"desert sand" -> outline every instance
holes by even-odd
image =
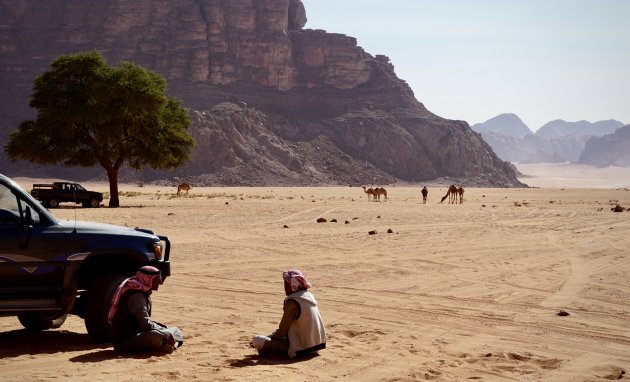
[[[388,202],[369,202],[360,187],[274,188],[193,188],[187,197],[176,198],[176,187],[121,185],[121,208],[84,209],[67,206],[52,211],[63,220],[86,220],[150,228],[172,239],[172,274],[153,297],[153,318],[183,329],[185,345],[170,355],[143,354],[129,357],[116,354],[109,344],[91,344],[82,320],[71,315],[60,329],[36,333],[25,332],[15,317],[0,317],[0,381],[334,381],[465,381],[602,381],[628,377],[630,361],[630,234],[630,212],[611,212],[614,203],[630,208],[629,176],[616,187],[587,181],[582,188],[549,186],[545,177],[532,170],[525,182],[539,188],[517,189],[466,188],[464,204],[439,204],[447,188],[429,185],[428,203],[423,205],[419,186],[388,186]],[[284,295],[281,272],[292,267],[307,272],[326,325],[329,346],[317,355],[297,361],[260,358],[248,345],[251,335],[272,333],[280,320]],[[106,184],[94,184],[92,188],[107,191]],[[19,181],[27,189],[30,180]]]

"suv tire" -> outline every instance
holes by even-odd
[[[58,200],[54,199],[50,199],[48,202],[48,206],[51,208],[55,208],[59,207],[59,203]]]
[[[57,312],[49,312],[27,311],[18,313],[18,319],[25,329],[33,331],[39,331],[59,328],[65,321],[67,317],[67,313],[59,317]]]
[[[113,295],[117,288],[126,277],[117,273],[104,275],[96,281],[90,288],[87,293],[85,316],[85,325],[88,333],[93,340],[98,343],[109,342],[111,339],[111,328],[108,322],[107,318]]]

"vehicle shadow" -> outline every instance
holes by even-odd
[[[79,333],[63,330],[35,331],[31,331],[23,329],[4,332],[0,332],[0,359],[8,358],[12,358],[25,355],[53,354],[62,352],[81,351],[86,350],[111,348],[111,344],[98,344],[93,342],[87,333]]]

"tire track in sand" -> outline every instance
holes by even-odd
[[[570,262],[570,275],[559,291],[541,301],[540,305],[544,307],[554,307],[556,308],[565,307],[571,303],[574,298],[578,297],[579,293],[588,279],[589,273],[585,265],[584,259],[582,259],[579,253],[574,253],[567,249],[559,242],[557,237],[551,232],[547,232],[547,238],[551,246],[555,247],[558,251],[553,255],[563,257]]]

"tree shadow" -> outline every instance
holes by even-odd
[[[232,359],[227,361],[230,367],[238,368],[243,367],[263,365],[288,365],[310,360],[319,356],[318,352],[314,352],[306,355],[291,359],[287,356],[275,355],[271,355],[261,356],[256,354],[254,355],[248,355],[240,359]]]
[[[24,329],[5,332],[0,332],[0,342],[2,346],[0,349],[0,359],[7,358],[12,358],[25,355],[53,354],[63,352],[88,350],[97,349],[102,349],[112,346],[109,344],[102,344],[94,343],[87,333],[78,333],[65,330],[31,331]]]

